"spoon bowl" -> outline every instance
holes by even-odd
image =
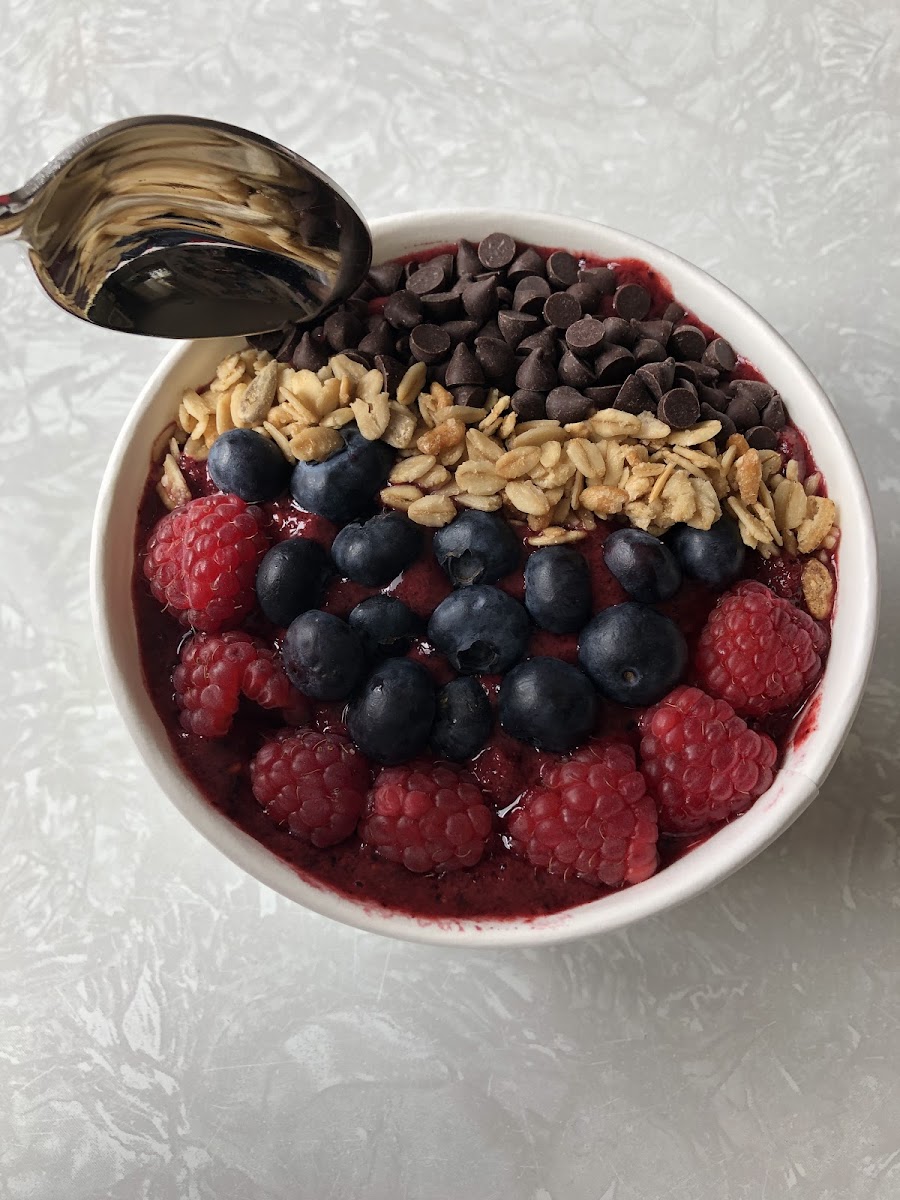
[[[294,322],[315,323],[330,308],[344,300],[363,282],[371,260],[371,237],[363,216],[340,188],[307,160],[258,134],[207,119],[163,115],[131,119],[106,126],[72,145],[17,191],[0,198],[0,236],[16,236],[26,244],[35,273],[52,300],[81,319],[119,331],[178,339],[270,332]]]

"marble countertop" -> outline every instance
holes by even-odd
[[[391,943],[307,915],[245,876],[197,836],[146,779],[104,687],[91,634],[86,565],[95,492],[124,412],[166,347],[88,328],[50,307],[16,250],[5,247],[0,314],[6,398],[0,433],[0,630],[4,718],[0,727],[0,1196],[41,1200],[286,1200],[290,1198],[604,1200],[887,1200],[900,1194],[900,939],[900,713],[898,615],[887,606],[870,688],[845,750],[816,803],[771,849],[723,885],[673,912],[605,938],[534,952],[462,952]],[[14,187],[63,145],[101,123],[146,111],[196,112],[251,126],[297,148],[340,180],[371,217],[420,206],[518,205],[601,219],[673,248],[745,295],[792,343],[828,389],[860,454],[877,515],[886,595],[898,591],[900,302],[897,249],[898,25],[892,0],[651,0],[579,2],[258,0],[249,24],[237,0],[162,0],[153,8],[104,0],[0,0],[3,178]]]

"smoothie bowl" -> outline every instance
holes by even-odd
[[[876,628],[876,566],[871,514],[857,464],[828,400],[796,355],[754,311],[704,272],[662,249],[605,226],[541,214],[466,212],[404,215],[374,223],[375,266],[359,293],[315,331],[188,343],[168,355],[127,418],[100,491],[91,573],[98,644],[112,692],[151,775],[198,831],[253,876],[315,912],[383,934],[442,944],[512,945],[554,942],[618,927],[691,897],[754,857],[810,803],[838,753],[862,696]]]

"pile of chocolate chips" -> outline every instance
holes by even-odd
[[[672,428],[686,428],[705,418],[721,421],[720,445],[738,430],[755,449],[774,449],[787,418],[783,402],[769,383],[728,378],[736,364],[736,353],[724,338],[707,336],[673,300],[658,319],[647,319],[652,297],[645,287],[633,282],[618,283],[614,266],[581,266],[573,254],[558,250],[546,256],[500,232],[487,235],[477,246],[461,239],[455,253],[441,253],[422,262],[388,263],[374,267],[354,296],[316,328],[261,335],[250,341],[297,369],[320,370],[332,354],[341,353],[383,373],[386,390],[392,394],[409,365],[418,360],[428,365],[429,377],[449,389],[458,405],[482,406],[491,386],[510,396],[521,421],[550,418],[566,424],[583,420],[599,409],[614,408],[634,414],[651,411]]]

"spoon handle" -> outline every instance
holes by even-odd
[[[11,195],[0,194],[0,239],[7,236],[13,237],[20,229],[24,221],[27,204],[16,200],[15,193]]]

